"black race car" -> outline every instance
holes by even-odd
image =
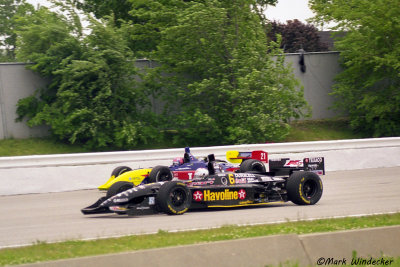
[[[323,190],[322,180],[319,175],[325,174],[324,157],[306,158],[302,160],[293,160],[287,159],[269,160],[269,171],[261,170],[245,172],[218,172],[214,167],[214,156],[209,154],[208,175],[203,177],[185,181],[167,181],[141,185],[130,189],[111,197],[102,197],[95,203],[81,210],[83,214],[115,213],[120,214],[137,215],[163,212],[172,215],[182,214],[191,209],[221,207],[259,206],[290,201],[299,205],[314,205],[320,200]],[[253,165],[265,165],[259,161],[254,159],[249,159],[242,162],[248,166]]]

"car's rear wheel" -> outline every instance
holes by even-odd
[[[116,167],[113,171],[112,170],[111,177],[114,176],[115,178],[119,176],[124,173],[133,170],[129,167],[125,166],[118,166],[120,167]]]
[[[244,161],[243,161],[240,166],[240,172],[249,172],[249,171],[262,173],[266,172],[265,164],[260,161],[255,159],[248,159]]]
[[[190,208],[191,202],[191,196],[190,191],[184,183],[175,181],[167,182],[162,185],[159,190],[158,194],[156,198],[156,202],[158,205],[161,211],[171,215],[179,215],[184,213]]]
[[[133,183],[128,182],[124,181],[120,181],[115,183],[107,190],[107,192],[106,197],[108,198],[125,191],[134,187]]]
[[[313,205],[317,203],[320,199],[322,195],[323,189],[322,181],[320,177],[315,173],[311,172],[299,171],[301,172],[295,172],[289,177],[287,183],[287,187],[286,185],[289,200],[296,204],[301,205]]]
[[[164,166],[155,166],[151,171],[149,175],[149,182],[152,183],[164,181],[171,181],[173,177],[172,173],[168,167]]]

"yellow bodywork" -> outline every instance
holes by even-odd
[[[238,159],[240,152],[238,151],[227,151],[226,153],[226,157],[228,161],[234,164],[238,164],[242,163],[243,159]]]
[[[148,176],[152,169],[148,168],[149,169],[142,169],[132,170],[124,173],[116,177],[114,175],[110,177],[106,183],[98,187],[99,190],[107,190],[115,183],[121,181],[131,182],[132,183],[136,186],[140,185],[143,181]]]

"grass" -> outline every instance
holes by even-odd
[[[312,233],[359,229],[373,227],[400,225],[400,213],[395,214],[379,215],[349,218],[331,219],[325,219],[309,221],[290,222],[275,224],[271,224],[252,226],[237,226],[231,225],[215,229],[180,232],[171,233],[160,230],[157,234],[128,236],[119,238],[102,239],[93,241],[71,241],[49,244],[38,241],[35,245],[18,248],[9,248],[0,250],[0,266],[39,262],[62,259],[106,254],[165,247],[194,244],[226,240],[230,240],[281,234],[307,234]]]
[[[18,156],[33,155],[54,154],[77,153],[90,152],[82,148],[83,147],[57,142],[50,139],[40,138],[33,138],[29,139],[8,139],[0,140],[0,156]]]
[[[341,119],[337,120],[310,120],[291,123],[291,131],[284,141],[288,142],[313,141],[328,140],[351,139],[362,138],[361,134],[354,134],[351,130],[346,120]],[[12,139],[0,140],[0,156],[15,156],[32,155],[55,154],[91,152],[78,145],[74,145],[66,144],[43,138],[34,138],[30,139]],[[152,147],[147,147],[147,149],[168,148],[168,145],[159,143],[161,144],[153,144]],[[146,149],[146,147],[139,147],[136,149]]]
[[[366,137],[359,133],[354,133],[352,129],[350,128],[349,123],[346,119],[330,119],[328,120],[313,120],[299,121],[291,123],[291,129],[289,135],[286,137],[285,142],[317,141],[328,140],[357,139]]]

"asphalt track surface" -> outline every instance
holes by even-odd
[[[39,241],[54,242],[77,239],[93,239],[138,234],[154,233],[160,230],[169,231],[174,231],[210,228],[233,224],[238,225],[249,225],[322,218],[326,218],[400,212],[400,167],[389,168],[371,169],[332,172],[322,177],[324,185],[324,192],[320,202],[313,206],[298,206],[290,202],[278,205],[253,208],[237,208],[188,212],[183,215],[173,216],[162,214],[129,217],[114,214],[94,215],[87,216],[81,214],[80,209],[94,202],[105,194],[96,190],[86,190],[70,192],[8,196],[0,196],[0,248],[28,245]]]

